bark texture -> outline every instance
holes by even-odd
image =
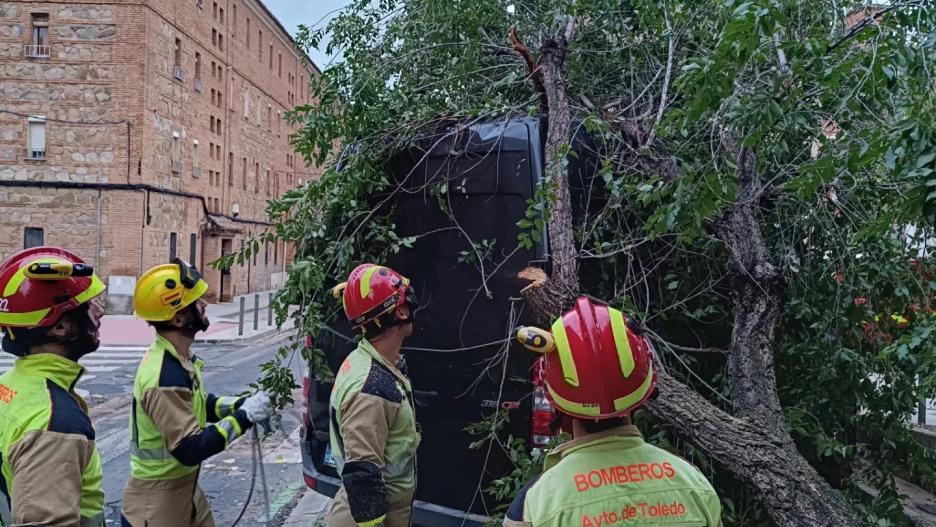
[[[661,370],[658,374],[657,394],[647,403],[648,410],[665,428],[688,441],[749,487],[776,525],[782,527],[846,527],[863,525],[841,493],[832,488],[792,446],[786,438],[773,436],[758,421],[733,416],[719,409],[693,390]]]

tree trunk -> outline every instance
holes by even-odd
[[[738,147],[731,133],[722,133],[722,144],[737,157],[738,199],[711,226],[726,247],[734,292],[735,322],[729,354],[729,383],[734,416],[726,413],[668,374],[658,363],[658,391],[646,407],[664,427],[689,441],[750,489],[778,527],[856,527],[863,524],[849,503],[835,490],[798,453],[788,431],[777,395],[773,356],[775,330],[781,316],[785,284],[779,270],[773,265],[760,230],[758,208],[763,189],[757,176],[754,153]],[[530,74],[547,105],[548,127],[545,156],[552,200],[548,227],[553,270],[551,277],[540,269],[530,268],[519,274],[531,284],[520,292],[531,307],[536,323],[545,327],[571,305],[580,293],[565,148],[569,141],[570,117],[563,71],[567,38],[547,39],[541,47],[538,63],[513,29],[509,37],[515,51],[525,58]],[[673,161],[665,165],[664,175],[675,180],[677,165]]]
[[[775,437],[791,443],[776,388],[773,352],[775,329],[780,319],[786,282],[773,264],[760,230],[758,208],[763,189],[757,175],[754,154],[748,149],[738,149],[735,140],[725,133],[722,141],[737,160],[738,195],[735,203],[713,222],[713,229],[728,251],[728,268],[734,291],[735,319],[728,361],[729,370],[730,395],[735,415],[758,422]]]
[[[752,491],[756,500],[763,506],[775,524],[781,527],[846,527],[863,525],[851,506],[843,496],[829,485],[795,449],[787,438],[770,435],[758,421],[735,417],[719,409],[690,388],[659,369],[657,392],[646,405],[650,413],[668,430],[688,441]]]

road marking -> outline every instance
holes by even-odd
[[[281,489],[273,500],[269,506],[269,511],[265,511],[263,515],[258,519],[259,523],[268,523],[277,517],[279,513],[286,505],[290,504],[299,492],[305,489],[306,486],[304,482],[294,482]],[[260,498],[261,505],[264,497],[258,496],[255,492],[254,499]]]

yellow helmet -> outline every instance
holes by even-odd
[[[195,302],[207,292],[208,286],[201,276],[197,269],[181,259],[175,258],[172,263],[156,266],[147,271],[137,282],[134,293],[134,309],[136,317],[148,321],[159,322],[171,320],[178,312]]]

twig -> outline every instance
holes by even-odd
[[[662,120],[666,108],[668,91],[671,80],[672,68],[674,60],[676,41],[668,16],[665,16],[667,30],[669,34],[668,47],[667,64],[665,72],[663,86],[661,92],[659,106],[654,124],[650,131],[648,136],[643,145],[648,146],[652,144],[655,138],[655,132]]]

